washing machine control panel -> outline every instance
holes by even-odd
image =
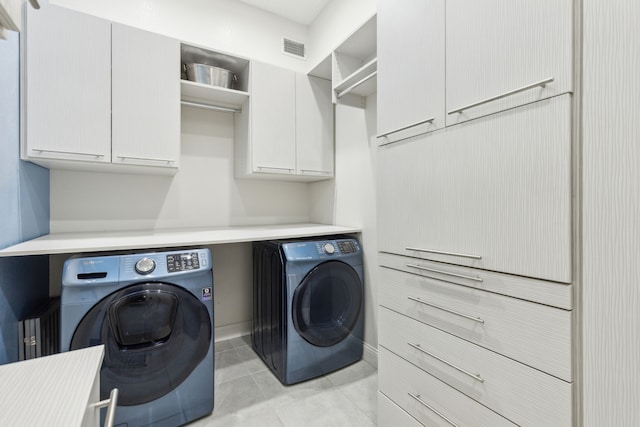
[[[184,253],[180,253],[170,254],[166,256],[167,264],[167,270],[169,273],[192,270],[199,269],[200,267],[200,261],[197,252],[188,252]]]
[[[322,250],[327,254],[330,255],[334,254],[336,250],[335,246],[331,243],[327,243],[322,246]]]
[[[149,274],[154,271],[156,267],[156,263],[153,259],[145,257],[137,261],[135,265],[135,269],[137,273],[142,274],[144,275]]]

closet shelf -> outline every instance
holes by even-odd
[[[249,93],[242,91],[198,83],[186,80],[181,80],[181,100],[191,103],[198,104],[206,108],[208,106],[235,109],[241,109],[243,104],[249,98]]]
[[[350,93],[362,96],[368,96],[376,91],[377,73],[377,58],[374,58],[352,73],[343,80],[334,86],[334,90],[338,98],[349,93]]]

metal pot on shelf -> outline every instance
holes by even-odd
[[[183,71],[186,71],[187,80],[199,83],[226,88],[233,89],[237,81],[237,76],[231,71],[223,68],[197,63],[188,63],[183,65]]]

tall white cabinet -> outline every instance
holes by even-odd
[[[378,1],[378,119],[379,123],[378,234],[380,291],[379,298],[379,397],[380,425],[414,425],[414,419],[423,425],[494,426],[574,425],[574,318],[572,198],[573,190],[572,1],[444,0],[409,1],[409,7],[399,9],[396,1]],[[401,56],[412,46],[418,70],[405,70],[414,63]]]

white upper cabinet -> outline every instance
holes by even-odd
[[[171,39],[52,5],[44,5],[40,10],[27,9],[27,28],[23,45],[25,61],[23,77],[24,105],[22,149],[22,158],[50,168],[75,169],[91,171],[171,174],[178,170],[180,151],[180,58],[179,43]]]
[[[378,134],[383,137],[378,141],[382,144],[444,127],[445,121],[445,0],[404,0],[401,8],[395,0],[379,0],[377,21],[378,31],[377,51],[378,59]]]
[[[380,175],[378,182],[378,245],[380,251],[560,282],[571,283],[571,96],[565,95],[507,111],[467,123],[381,147],[378,154]]]
[[[23,36],[24,61],[23,88],[24,94],[23,139],[29,143],[22,146],[22,158],[38,162],[53,159],[98,163],[109,163],[111,159],[111,28],[109,21],[54,6],[44,5],[41,9],[26,8],[26,31]]]
[[[446,96],[447,124],[454,124],[545,98],[572,91],[572,43],[573,37],[572,0],[446,0]]]
[[[134,28],[114,23],[112,27],[112,153],[114,163],[173,167],[178,169],[180,157],[180,70],[176,61],[180,54],[180,45],[177,40]]]
[[[331,100],[331,87],[329,82],[319,78],[296,74],[294,71],[252,60],[250,76],[250,97],[244,104],[241,112],[235,114],[235,150],[236,176],[246,178],[256,178],[298,181],[311,181],[331,178],[333,174],[333,106]]]
[[[294,174],[296,170],[295,137],[295,72],[290,70],[258,62],[253,60],[251,67],[250,130],[251,172],[260,173]]]
[[[310,176],[325,176],[329,177],[333,175],[334,154],[333,143],[333,108],[331,98],[331,81],[302,74],[296,74],[296,139],[297,143],[296,156],[296,165],[298,174]]]

